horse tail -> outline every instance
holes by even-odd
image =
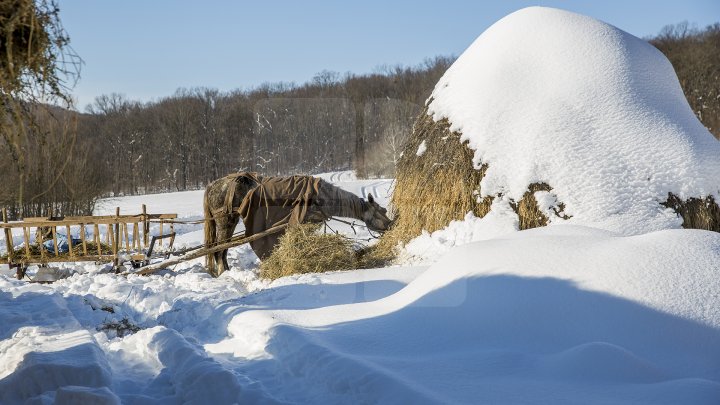
[[[208,194],[209,188],[205,191],[203,203],[204,217],[204,245],[206,249],[212,247],[217,243],[216,222],[212,214],[209,202],[209,198]],[[206,268],[212,273],[216,270],[215,256],[212,252],[206,255]]]

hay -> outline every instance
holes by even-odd
[[[319,233],[321,224],[302,224],[288,228],[285,234],[280,238],[271,255],[260,264],[260,277],[272,280],[293,274],[319,273],[323,272],[354,269],[359,268],[360,262],[356,250],[352,241],[340,235]]]
[[[445,119],[435,122],[429,114],[426,106],[418,118],[398,164],[395,188],[391,201],[391,209],[396,220],[392,229],[385,233],[375,248],[373,255],[387,261],[396,256],[398,246],[421,234],[422,230],[430,232],[446,227],[452,220],[461,220],[471,210],[477,217],[484,217],[489,211],[493,200],[492,196],[480,198],[480,182],[489,166],[473,167],[472,160],[474,153],[466,144],[460,141],[461,133],[450,131],[450,123]],[[683,227],[710,230],[720,232],[720,208],[712,196],[683,200],[670,193],[663,205],[672,209],[684,220]],[[551,191],[553,186],[545,183],[532,183],[519,201],[510,201],[510,205],[518,216],[519,228],[523,230],[548,225],[549,219],[539,208],[534,194],[539,191]],[[569,219],[563,212],[565,207],[561,201],[552,209],[558,218]],[[426,147],[424,153],[417,155],[418,149],[424,141]]]
[[[417,120],[398,166],[395,189],[392,196],[391,205],[396,221],[392,229],[383,235],[374,252],[374,256],[386,261],[391,260],[397,254],[396,247],[421,234],[423,230],[431,232],[444,228],[453,220],[462,220],[469,211],[478,217],[484,217],[490,210],[494,196],[480,198],[480,182],[488,168],[487,164],[475,168],[472,161],[474,153],[466,144],[460,141],[461,133],[450,131],[450,123],[445,119],[435,122],[429,114],[426,107]],[[539,210],[534,195],[535,191],[551,191],[551,187],[543,182],[531,185],[523,197],[517,202],[511,201],[511,206],[518,215],[521,229],[527,229],[546,225],[549,219]],[[424,154],[417,155],[418,148],[424,142],[426,147]]]
[[[539,191],[544,191],[548,192],[552,191],[552,187],[545,183],[531,183],[521,199],[517,202],[511,200],[510,204],[512,208],[518,216],[520,230],[532,229],[538,227],[547,226],[549,219],[540,209],[534,194]],[[558,202],[557,207],[552,208],[556,217],[567,219],[572,218],[563,213],[565,206],[562,202]]]
[[[450,125],[447,120],[435,121],[427,114],[427,106],[421,113],[414,126],[413,132],[404,148],[402,156],[398,164],[395,188],[391,201],[392,212],[396,220],[392,229],[384,234],[376,249],[376,254],[388,258],[394,256],[394,250],[398,243],[403,243],[417,236],[424,230],[431,232],[445,227],[453,220],[461,220],[469,210],[479,217],[485,216],[490,209],[492,198],[478,199],[479,183],[488,167],[486,165],[474,170],[472,163],[473,151],[464,143],[460,143],[460,133],[450,131]],[[425,152],[421,156],[417,156],[418,149],[424,141],[426,146]]]
[[[708,196],[704,198],[691,198],[684,200],[669,192],[668,199],[660,204],[671,209],[679,216],[683,219],[683,228],[694,229],[699,229],[720,232],[720,207],[712,196]]]
[[[547,225],[548,219],[546,215],[540,211],[535,196],[535,192],[540,191],[551,191],[551,187],[545,183],[532,183],[521,199],[516,203],[512,201],[510,205],[518,216],[519,222],[519,227],[521,230],[534,228]]]
[[[32,244],[29,246],[30,256],[27,256],[25,246],[18,247],[13,250],[14,254],[14,261],[30,260],[39,258],[41,255],[41,247],[37,244]],[[88,255],[99,255],[97,245],[94,241],[87,241],[86,243]],[[62,258],[66,258],[70,256],[69,253],[59,253],[56,257],[53,252],[46,250],[45,248],[45,257],[51,260],[53,257]],[[73,252],[75,256],[83,256],[84,254],[82,244],[78,243],[73,245]],[[110,245],[101,242],[100,245],[103,255],[111,255],[112,249]],[[0,259],[7,260],[8,256],[7,253],[0,257]]]

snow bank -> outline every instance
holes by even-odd
[[[720,234],[693,230],[672,230],[622,238],[605,231],[566,225],[510,234],[504,238],[472,243],[456,248],[398,293],[372,302],[330,306],[306,310],[250,310],[237,314],[228,325],[230,339],[205,349],[228,352],[246,359],[236,370],[256,378],[281,400],[297,402],[320,401],[390,403],[406,397],[413,402],[454,403],[717,403],[720,399],[720,269]],[[264,353],[256,353],[247,353],[249,346]]]
[[[472,212],[468,213],[462,221],[453,221],[446,227],[432,233],[425,231],[405,245],[399,254],[398,261],[404,263],[429,262],[435,261],[455,246],[460,246],[468,243],[496,238],[519,230],[519,222],[516,214],[512,209],[506,198],[494,198],[490,213],[481,218],[474,216]]]
[[[0,277],[0,383],[0,403],[7,404],[23,403],[27,401],[40,401],[58,395],[56,403],[65,403],[62,398],[69,396],[76,398],[87,398],[87,403],[110,404],[118,403],[116,398],[104,388],[111,385],[111,371],[104,354],[91,334],[81,326],[60,296],[38,287]],[[71,389],[61,395],[59,390],[71,386],[102,389],[100,394],[97,390]]]
[[[659,51],[644,41],[608,24],[589,17],[551,8],[530,7],[508,15],[489,28],[461,55],[440,80],[432,93],[429,110],[436,121],[446,117],[475,151],[474,162],[488,164],[489,168],[481,184],[481,195],[504,195],[518,201],[531,183],[544,182],[550,185],[558,200],[566,204],[566,213],[573,216],[569,223],[599,227],[631,235],[681,226],[681,219],[659,205],[671,192],[681,197],[720,196],[720,144],[697,120],[686,101],[671,64]]]

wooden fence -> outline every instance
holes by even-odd
[[[150,223],[159,223],[159,234],[164,236],[165,226],[174,236],[174,224],[178,214],[147,214],[145,205],[142,205],[142,213],[134,215],[120,215],[120,210],[116,208],[116,215],[96,216],[55,217],[48,218],[40,217],[25,218],[21,221],[8,222],[6,209],[2,211],[3,217],[0,226],[3,230],[6,242],[7,256],[0,258],[0,262],[18,268],[18,277],[23,277],[25,268],[30,264],[46,264],[52,262],[67,262],[84,261],[113,262],[115,266],[119,265],[119,256],[120,252],[131,253],[145,252],[151,245]],[[16,249],[13,242],[13,230],[21,229],[23,245],[20,249]],[[63,230],[68,246],[67,253],[59,251],[59,236]],[[43,243],[52,239],[52,246],[49,250]],[[78,237],[79,241],[73,238],[73,230]],[[158,238],[161,244],[163,238]],[[34,231],[34,244],[32,236]],[[101,233],[104,227],[105,233]]]

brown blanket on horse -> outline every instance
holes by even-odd
[[[259,185],[251,190],[245,197],[237,211],[240,215],[245,226],[245,235],[250,236],[287,222],[290,226],[306,222],[320,222],[328,218],[321,211],[322,202],[318,202],[320,198],[322,180],[311,176],[292,176],[290,177],[270,177],[262,178]],[[284,230],[250,243],[252,248],[259,258],[264,259],[269,256],[279,238],[283,235]]]

